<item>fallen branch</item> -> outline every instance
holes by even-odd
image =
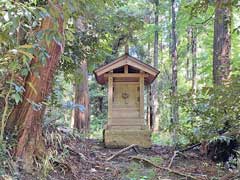
[[[167,167],[165,167],[159,166],[147,159],[142,157],[136,156],[130,156],[131,159],[135,159],[141,161],[143,161],[151,165],[156,168],[158,168],[162,170],[168,171],[168,172],[172,173],[185,177],[190,178],[194,180],[202,180],[200,179],[204,180],[202,178],[193,176],[188,174],[185,174],[179,171],[174,170]]]
[[[240,173],[238,172],[232,172],[228,174],[227,174],[219,179],[222,180],[232,180],[238,177],[239,175],[240,177]]]
[[[171,168],[173,161],[177,155],[181,155],[185,158],[187,158],[189,157],[180,151],[174,151],[174,154],[171,159],[170,164],[169,162],[168,168]]]
[[[201,145],[203,143],[198,143],[196,144],[195,144],[191,146],[184,148],[186,149],[179,150],[179,152],[184,152],[192,149]]]
[[[170,162],[168,166],[168,168],[171,168],[172,164],[174,160],[177,155],[181,155],[185,157],[188,157],[184,154],[182,153],[189,150],[190,150],[196,147],[201,145],[201,143],[200,143],[193,145],[181,150],[175,151],[174,150],[174,155],[172,157]]]
[[[172,157],[168,166],[168,168],[171,168],[174,158],[178,155],[179,151],[174,151],[174,155]]]
[[[113,159],[123,153],[129,150],[130,149],[134,149],[135,153],[136,151],[136,149],[137,145],[135,144],[133,144],[127,147],[122,149],[115,154],[105,160],[108,161],[109,161]]]

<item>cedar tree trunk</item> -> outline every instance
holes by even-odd
[[[229,80],[230,70],[230,63],[231,41],[231,10],[231,0],[220,0],[216,1],[215,11],[214,32],[213,54],[213,83],[216,85],[220,85],[224,84],[225,81]]]
[[[197,71],[197,41],[196,28],[194,32],[194,30],[192,30],[192,36],[191,40],[193,41],[191,41],[192,51],[191,49],[192,53],[192,90],[194,94],[196,94],[197,86],[197,81],[196,77]]]
[[[177,8],[176,4],[176,0],[172,0],[172,35],[171,33],[172,39],[172,49],[171,53],[172,63],[172,77],[171,94],[172,98],[171,109],[171,118],[172,124],[177,125],[179,120],[179,111],[177,97],[178,92],[177,91],[178,86],[177,79],[177,66],[178,62],[177,51],[177,45],[176,26],[176,8]],[[176,128],[174,128],[173,133],[173,141],[176,146],[177,142]]]
[[[188,81],[190,78],[190,69],[189,71],[190,67],[189,69],[190,65],[191,54],[191,50],[192,38],[191,40],[192,36],[192,27],[188,27],[187,32],[187,40],[188,38],[187,47],[187,54],[186,69],[186,80]]]
[[[44,143],[42,132],[42,120],[44,113],[44,102],[51,91],[54,74],[56,70],[62,53],[64,49],[64,41],[58,42],[53,40],[48,44],[42,40],[41,44],[45,46],[49,56],[46,61],[46,64],[41,64],[37,56],[32,60],[31,65],[31,71],[27,77],[25,85],[25,91],[23,97],[23,101],[18,105],[14,108],[11,114],[7,123],[7,133],[17,133],[17,143],[15,151],[15,155],[18,159],[22,160],[24,168],[31,171],[33,162],[35,157],[41,157],[44,153],[45,148]],[[49,16],[44,19],[41,24],[40,31],[48,30],[53,28],[53,24],[57,22],[58,28],[58,32],[62,35],[64,34],[62,8],[55,6],[59,13],[59,17],[56,19],[54,19]]]
[[[153,130],[154,132],[158,132],[159,130],[159,115],[158,110],[159,106],[158,99],[158,79],[156,78],[152,85],[152,98],[153,112],[152,116],[153,114],[152,120],[153,118]],[[158,68],[158,35],[158,30],[159,29],[155,30],[154,39],[154,66],[157,70]],[[155,14],[155,24],[156,28],[158,28],[159,22],[159,0],[155,0],[156,9]]]
[[[84,106],[85,107],[84,111],[80,111],[80,109],[79,108],[75,108],[74,111],[74,116],[72,124],[72,128],[79,130],[81,132],[87,132],[89,129],[90,116],[89,107],[89,96],[88,79],[87,62],[85,59],[81,64],[80,68],[80,72],[82,75],[82,80],[80,83],[76,83],[75,86],[75,104],[80,104]]]

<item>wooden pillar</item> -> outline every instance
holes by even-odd
[[[112,109],[113,93],[113,78],[112,74],[114,73],[110,72],[109,74],[108,81],[108,125],[111,125],[112,113]]]
[[[140,118],[143,119],[144,119],[144,75],[142,71],[139,79],[140,91]]]
[[[147,124],[149,128],[150,129],[151,129],[150,118],[150,102],[151,104],[150,99],[150,85],[147,85],[147,115],[146,116]]]

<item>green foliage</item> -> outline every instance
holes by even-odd
[[[0,176],[5,174],[5,169],[4,166],[5,168],[7,157],[8,159],[6,148],[5,143],[1,143],[0,146]]]
[[[159,156],[151,156],[153,157],[149,157],[149,160],[155,164],[159,166],[163,163],[163,159]]]
[[[44,123],[48,124],[53,122],[56,123],[61,123],[68,127],[70,127],[72,110],[74,109],[73,96],[74,96],[73,87],[71,83],[65,80],[63,73],[59,72],[60,73],[55,76],[54,83],[54,87],[52,92],[45,103],[47,106],[47,110],[44,117]]]
[[[182,96],[180,100],[181,104],[183,108],[183,111],[187,112],[188,116],[186,121],[182,122],[181,126],[180,133],[187,137],[191,139],[192,142],[203,139],[210,139],[218,136],[218,135],[227,131],[232,131],[240,127],[240,116],[239,118],[240,111],[239,100],[240,94],[240,84],[239,77],[235,77],[229,85],[225,86],[219,86],[212,88],[208,87],[204,88],[198,91],[196,97],[191,96],[189,93]]]
[[[17,171],[16,172],[17,165],[14,163],[13,158],[11,153],[13,148],[13,144],[15,144],[15,142],[13,142],[7,143],[6,141],[2,141],[0,144],[0,178],[3,175],[10,175],[14,178],[15,178],[19,175]]]
[[[101,137],[103,126],[107,119],[107,93],[106,88],[97,84],[92,74],[92,70],[100,64],[108,62],[113,58],[123,53],[123,47],[127,42],[130,46],[130,54],[150,64],[152,63],[154,31],[159,30],[159,66],[160,73],[158,77],[159,83],[158,91],[160,92],[159,103],[161,134],[153,134],[152,138],[154,143],[172,145],[170,130],[175,127],[171,127],[170,106],[172,98],[170,94],[171,82],[171,58],[169,54],[171,47],[171,16],[170,1],[160,1],[160,7],[155,7],[153,1],[137,0],[122,1],[76,0],[70,0],[56,1],[63,6],[64,26],[64,37],[57,31],[58,27],[56,22],[51,30],[38,31],[43,19],[50,15],[55,21],[59,14],[51,2],[31,0],[25,2],[2,0],[0,6],[0,116],[2,116],[5,105],[4,99],[10,90],[9,103],[6,118],[13,106],[21,102],[24,91],[24,81],[30,72],[38,74],[38,65],[32,68],[31,63],[33,57],[38,57],[39,63],[44,64],[49,56],[42,41],[50,42],[51,40],[60,41],[64,39],[65,43],[64,53],[61,58],[60,66],[55,77],[53,92],[45,102],[30,102],[36,110],[47,104],[46,113],[44,119],[45,124],[56,121],[70,127],[70,122],[72,109],[63,108],[63,104],[73,101],[73,83],[81,83],[82,77],[78,67],[83,60],[87,60],[89,75],[89,82],[91,113],[91,134],[95,137]],[[177,13],[178,57],[178,84],[180,112],[180,121],[177,126],[180,144],[194,143],[203,139],[214,138],[222,132],[240,127],[239,113],[239,91],[240,41],[239,31],[240,23],[239,8],[234,0],[233,8],[232,47],[231,61],[233,78],[231,83],[224,87],[212,87],[212,59],[214,10],[213,1],[203,0],[197,0],[191,1],[183,0],[178,2]],[[186,79],[186,63],[188,38],[187,40],[187,27],[193,27],[197,35],[197,75],[198,89],[196,95],[191,92],[191,79]],[[132,164],[132,170],[128,178],[147,179],[146,174],[153,178],[153,172],[141,174],[142,165]],[[153,20],[155,8],[159,9],[159,27],[155,26]],[[48,164],[51,155],[44,162],[47,167],[43,170],[46,175],[49,169]],[[0,146],[0,157],[5,158],[5,148]],[[188,68],[191,69],[191,61]],[[33,90],[33,85],[29,84]],[[5,161],[0,159],[0,163]]]
[[[92,137],[94,137],[98,139],[101,139],[102,137],[102,131],[104,126],[107,121],[107,100],[106,93],[107,95],[107,90],[105,87],[98,84],[93,80],[90,80],[89,83],[89,90],[90,88],[89,94],[90,98],[91,116],[91,125],[90,129]]]
[[[153,133],[151,137],[151,139],[154,144],[165,145],[173,145],[173,142],[172,141],[170,132],[165,130],[166,131],[162,131],[159,133]]]
[[[152,180],[156,178],[156,173],[154,169],[149,167],[150,168],[146,168],[143,164],[135,162],[133,162],[128,165],[128,170],[125,171],[127,172],[123,172],[123,175],[124,179],[129,180]]]

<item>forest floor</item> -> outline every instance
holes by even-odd
[[[52,168],[44,167],[45,171],[45,175],[44,178],[38,174],[21,174],[20,179],[29,180],[37,179],[60,180],[184,180],[188,179],[207,180],[228,180],[232,179],[236,180],[239,178],[233,178],[234,174],[222,166],[210,160],[206,157],[201,155],[198,149],[192,149],[184,152],[173,159],[174,151],[173,147],[154,145],[150,149],[135,148],[137,149],[131,148],[108,161],[107,159],[121,150],[122,149],[109,149],[104,147],[103,143],[99,140],[76,138],[67,138],[62,135],[58,145],[56,144],[57,140],[53,138],[51,141],[54,145],[50,143],[49,138],[47,139],[49,146],[48,151],[56,149],[58,152],[58,157],[52,158],[51,159]],[[168,167],[172,158],[173,160],[171,166],[168,170]],[[53,137],[52,135],[48,134],[48,137]],[[177,171],[174,173],[170,171]]]

